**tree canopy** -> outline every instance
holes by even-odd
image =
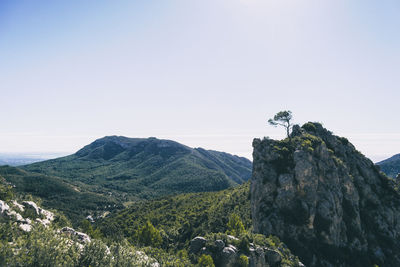
[[[269,119],[268,122],[271,125],[275,126],[279,125],[284,127],[286,129],[287,137],[291,138],[290,137],[290,129],[292,128],[293,124],[291,123],[292,117],[292,112],[288,110],[286,111],[281,111],[276,114],[273,119]]]

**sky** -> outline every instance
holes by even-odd
[[[268,126],[267,120],[280,110],[292,110],[295,123],[320,122],[335,134],[346,137],[365,155],[376,161],[400,152],[400,120],[398,116],[400,93],[400,2],[396,0],[256,0],[84,1],[28,1],[0,0],[0,152],[25,153],[72,153],[98,138],[108,135],[121,135],[131,137],[155,137],[175,140],[189,146],[223,151],[252,159],[252,139],[265,137],[284,138],[284,129]]]

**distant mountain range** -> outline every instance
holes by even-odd
[[[126,200],[131,196],[142,198],[150,198],[179,193],[191,192],[214,191],[220,190],[243,183],[251,177],[252,165],[248,159],[221,152],[206,150],[200,148],[194,149],[170,140],[162,140],[155,138],[130,138],[118,136],[109,136],[97,140],[81,149],[75,154],[65,157],[32,164],[22,167],[27,171],[60,177],[73,183],[82,183],[93,191],[106,194],[113,194]]]
[[[379,165],[382,171],[390,177],[395,178],[400,172],[400,154],[397,154],[387,159],[377,163],[377,165]]]
[[[45,160],[49,159],[47,158],[43,158],[31,157],[22,155],[10,154],[0,154],[0,166],[2,165],[17,166],[29,164]]]
[[[218,191],[244,183],[251,177],[252,167],[251,161],[245,158],[231,155],[227,153],[197,148],[191,148],[170,140],[162,140],[155,138],[130,138],[119,136],[108,136],[97,140],[81,149],[73,155],[26,165],[19,168],[5,167],[0,168],[0,175],[10,182],[16,185],[16,190],[22,191],[41,197],[44,201],[59,202],[54,206],[61,205],[60,210],[68,214],[77,214],[90,213],[99,209],[108,210],[118,207],[122,204],[128,205],[134,201],[158,198],[168,195],[195,192]],[[76,204],[73,199],[80,199]]]
[[[25,165],[29,164],[59,157],[67,155],[69,153],[55,152],[37,152],[31,153],[33,152],[27,153],[6,153],[2,152],[4,153],[0,153],[0,166],[2,165],[17,166]]]

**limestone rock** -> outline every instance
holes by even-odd
[[[73,237],[76,237],[78,240],[79,241],[83,243],[87,243],[91,242],[91,241],[90,237],[86,234],[81,232],[76,231],[72,228],[68,227],[65,227],[61,229],[61,232],[69,235]]]
[[[94,223],[95,222],[94,218],[90,215],[89,214],[86,218],[89,222]]]
[[[307,266],[372,266],[376,264],[380,266],[400,266],[400,196],[387,179],[371,161],[363,156],[347,139],[335,136],[317,123],[307,123],[301,127],[297,127],[290,138],[280,141],[254,139],[253,144],[253,175],[251,185],[251,204],[254,230],[262,234],[278,236]]]
[[[54,219],[54,215],[53,213],[38,206],[37,205],[35,202],[31,201],[23,201],[22,204],[25,208],[26,209],[31,209],[35,212],[36,216],[40,216],[42,218],[37,218],[36,221],[44,225],[44,226],[48,226]]]
[[[223,240],[217,240],[216,239],[215,244],[219,251],[221,251],[225,246],[225,244]]]
[[[234,236],[230,235],[227,235],[227,238],[231,240],[238,241],[240,240]]]
[[[253,248],[250,249],[249,263],[249,267],[266,267],[268,266],[266,261],[265,258],[265,254],[263,249],[259,247],[255,249]]]
[[[23,223],[19,225],[19,228],[22,230],[26,232],[30,232],[32,229],[32,225],[30,224]]]
[[[162,266],[154,259],[148,256],[142,251],[136,251],[135,254],[136,258],[141,262],[142,262],[143,266],[158,267]]]
[[[222,252],[221,253],[221,266],[228,267],[233,267],[235,263],[238,256],[237,253],[238,252],[237,248],[232,245],[228,245],[230,246],[223,248]]]
[[[192,253],[197,253],[204,247],[206,243],[206,239],[203,237],[198,236],[198,237],[193,238],[190,242],[189,252]]]
[[[11,210],[7,212],[8,217],[13,220],[17,222],[24,222],[25,220],[22,216],[22,215],[13,210]]]
[[[40,213],[39,208],[35,202],[31,201],[23,201],[22,204],[25,208],[32,209],[35,211],[36,215],[40,215]]]
[[[13,200],[12,204],[16,207],[22,212],[24,212],[24,206],[18,203],[17,201]]]
[[[7,203],[6,203],[2,200],[0,200],[0,215],[2,215],[6,213],[10,208]]]

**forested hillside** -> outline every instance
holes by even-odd
[[[139,199],[150,199],[168,195],[192,192],[217,191],[241,184],[249,179],[251,175],[251,162],[244,158],[231,155],[226,153],[201,149],[193,149],[173,141],[150,138],[145,139],[110,136],[98,140],[86,146],[73,155],[65,157],[24,166],[23,169],[32,172],[60,177],[73,184],[86,190],[109,196],[121,202],[127,202]]]
[[[396,178],[399,173],[400,175],[400,154],[397,154],[387,159],[377,163],[377,164],[385,174],[392,178]]]

